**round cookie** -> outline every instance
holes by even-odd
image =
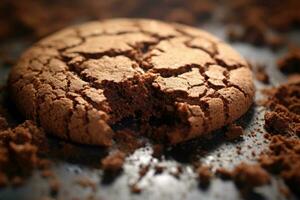
[[[33,119],[43,127],[47,132],[68,140],[80,143],[109,146],[112,142],[116,130],[120,128],[125,119],[135,119],[139,121],[142,133],[146,133],[153,138],[163,139],[173,144],[204,135],[235,120],[245,113],[253,102],[254,90],[251,70],[243,58],[227,44],[206,32],[198,29],[177,24],[168,24],[153,20],[125,19],[108,20],[92,22],[77,26],[67,28],[44,39],[26,51],[12,71],[9,78],[9,83],[11,95],[19,110],[29,119]]]

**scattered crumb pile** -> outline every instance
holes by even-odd
[[[240,138],[241,135],[242,137],[243,133],[243,128],[240,126],[233,123],[234,124],[231,124],[227,126],[227,130],[225,134],[227,139],[230,140],[234,140]]]
[[[116,151],[118,152],[114,152],[110,155],[109,155],[103,159],[101,161],[102,166],[103,170],[108,171],[106,172],[111,172],[115,173],[121,170],[123,166],[125,159],[126,154],[120,151]]]
[[[270,91],[270,96],[265,105],[271,110],[265,113],[265,129],[271,133],[288,134],[295,134],[300,136],[300,77],[296,76],[290,80],[287,84],[284,84],[277,88]]]
[[[267,171],[262,168],[259,164],[250,164],[242,163],[238,165],[232,170],[229,170],[225,168],[221,168],[217,169],[216,174],[218,176],[222,179],[225,180],[233,180],[238,188],[242,190],[244,192],[252,191],[253,188],[268,184],[270,183],[271,178]]]
[[[216,170],[216,175],[225,180],[233,180],[236,184],[239,189],[243,192],[247,192],[252,191],[253,188],[264,185],[269,184],[271,178],[269,174],[273,174],[282,178],[291,191],[292,191],[299,196],[300,172],[300,142],[299,138],[291,138],[286,136],[278,135],[271,135],[269,149],[262,153],[258,159],[258,164],[248,164],[242,163],[238,165],[232,170],[228,170],[224,168],[220,168]]]
[[[300,180],[300,141],[299,137],[300,117],[300,76],[292,78],[289,82],[271,90],[269,94],[270,95],[266,103],[267,108],[269,108],[265,115],[265,127],[268,132],[266,136],[270,141],[268,149],[261,154],[258,159],[258,164],[246,164],[242,163],[233,170],[232,171],[222,168],[218,169],[216,173],[223,179],[231,179],[242,189],[247,191],[252,188],[270,183],[270,176],[267,172],[278,176],[282,178],[291,191],[300,196],[299,190]]]
[[[300,195],[299,191],[300,179],[300,141],[299,136],[300,116],[300,76],[295,76],[286,83],[278,87],[268,91],[268,98],[265,104],[265,106],[270,110],[265,113],[265,127],[268,132],[265,136],[270,142],[268,148],[257,158],[258,164],[250,164],[242,163],[236,166],[232,171],[225,168],[220,168],[216,170],[216,175],[224,180],[233,180],[241,191],[242,194],[247,194],[256,187],[268,184],[270,183],[271,178],[270,174],[281,177],[292,192],[297,195]],[[284,193],[289,194],[285,189]]]
[[[299,191],[300,179],[300,139],[298,138],[295,139],[284,136],[279,135],[271,136],[271,142],[268,151],[262,154],[259,159],[259,162],[262,167],[271,173],[280,176],[291,190],[298,195],[300,195]]]
[[[6,120],[2,117],[0,117],[0,186],[5,186],[8,184],[18,185],[23,182],[23,178],[29,176],[33,169],[43,165],[43,160],[39,158],[38,152],[42,150],[38,147],[44,146],[45,148],[44,133],[41,129],[36,127],[34,123],[30,121],[26,121],[14,128],[9,128]]]
[[[300,130],[300,76],[295,76],[286,84],[282,85],[275,90],[268,100],[267,105],[271,111],[265,113],[265,126],[270,134],[270,141],[269,150],[261,155],[259,161],[262,167],[272,173],[277,174],[283,179],[292,191],[299,195],[300,193],[299,189],[300,181]]]
[[[203,165],[199,167],[198,167],[196,171],[196,172],[198,175],[200,186],[200,187],[204,188],[208,187],[213,176],[213,174],[211,170],[211,167]]]

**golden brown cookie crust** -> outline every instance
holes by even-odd
[[[152,116],[160,116],[162,111],[154,110],[159,105],[158,101],[167,100],[160,103],[164,109],[170,110],[180,120],[178,128],[172,128],[164,134],[170,143],[177,143],[203,135],[234,121],[246,112],[252,103],[254,94],[254,89],[251,71],[246,62],[238,53],[225,43],[206,32],[193,28],[176,24],[168,24],[153,20],[125,19],[115,19],[98,22],[92,22],[77,26],[67,28],[39,42],[25,52],[10,74],[9,83],[12,98],[25,117],[37,121],[47,132],[75,142],[107,146],[111,145],[114,133],[113,126],[125,117],[132,116],[136,117],[137,112],[146,113],[144,118],[148,123]],[[163,97],[153,97],[153,93]]]

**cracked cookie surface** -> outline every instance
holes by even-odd
[[[193,28],[176,24],[168,24],[153,20],[125,19],[114,19],[97,22],[92,22],[65,29],[39,42],[25,52],[10,74],[9,83],[11,95],[17,106],[27,119],[33,119],[38,123],[48,132],[65,139],[80,143],[109,146],[113,141],[116,125],[122,124],[124,119],[132,118],[138,119],[145,131],[140,131],[154,138],[161,138],[173,144],[204,135],[235,120],[245,113],[253,102],[254,90],[251,70],[244,59],[227,44],[206,32]]]

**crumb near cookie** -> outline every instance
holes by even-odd
[[[164,145],[162,144],[155,144],[155,146],[154,144],[152,148],[153,150],[152,156],[155,158],[161,158],[162,155],[164,150]]]
[[[163,173],[166,168],[166,167],[159,165],[155,165],[154,170],[155,168],[155,175],[158,175]]]
[[[134,184],[130,186],[130,189],[132,193],[136,194],[140,194],[142,191],[141,187],[140,189],[138,185]]]
[[[142,179],[148,172],[150,168],[150,165],[144,165],[146,166],[142,165],[140,166],[139,175],[139,179]]]
[[[114,152],[103,159],[101,161],[101,165],[103,170],[108,172],[117,173],[122,170],[123,164],[125,160],[125,154],[123,152],[119,151],[115,152]]]
[[[299,191],[297,187],[300,182],[300,172],[299,174],[300,158],[299,152],[300,146],[300,142],[298,138],[294,139],[286,136],[276,135],[272,136],[268,151],[260,156],[259,161],[262,167],[269,171],[271,173],[276,174],[283,178],[283,179],[289,188],[299,196]]]
[[[265,170],[258,164],[247,164],[243,162],[234,167],[233,171],[229,171],[226,169],[221,168],[218,172],[220,177],[224,180],[232,180],[235,184],[239,191],[242,196],[246,198],[253,193],[253,192],[256,187],[260,187],[271,183],[271,177],[269,173]]]
[[[198,167],[196,171],[196,173],[197,173],[200,184],[201,187],[203,188],[207,188],[209,186],[210,182],[213,177],[213,174],[209,166],[205,166],[203,165],[199,167]]]
[[[283,134],[295,134],[299,133],[299,125],[300,121],[299,112],[299,105],[300,103],[298,95],[300,90],[299,89],[299,79],[298,75],[291,80],[291,81],[284,84],[272,90],[266,103],[270,111],[266,112],[265,117],[265,127],[268,131],[272,133]]]
[[[243,134],[243,128],[241,126],[234,124],[229,124],[231,125],[227,126],[227,130],[225,134],[226,138],[229,140],[234,140],[240,138]]]
[[[114,139],[117,145],[117,147],[120,151],[130,154],[128,153],[132,153],[137,149],[143,146],[143,142],[138,138],[137,134],[136,134],[131,130],[120,130],[122,131],[117,131],[114,137]]]
[[[10,183],[15,186],[18,186],[24,182],[23,178],[30,175],[33,170],[38,166],[39,159],[38,152],[39,147],[37,145],[35,138],[37,133],[41,139],[43,132],[41,129],[37,128],[33,122],[27,121],[14,128],[8,128],[0,131],[0,162],[1,164],[0,169],[1,179],[3,183]]]
[[[299,196],[299,190],[297,186],[300,182],[300,176],[299,172],[300,160],[299,154],[300,144],[298,128],[300,121],[299,113],[297,108],[299,103],[299,76],[293,76],[289,81],[277,87],[272,89],[272,91],[268,93],[268,99],[266,105],[270,110],[265,113],[265,127],[269,133],[267,137],[270,141],[270,143],[267,151],[263,152],[260,156],[258,160],[261,166],[272,174],[280,176],[284,181],[290,190]]]

